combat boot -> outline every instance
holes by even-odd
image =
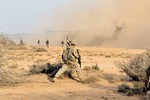
[[[57,78],[55,76],[52,80],[52,82],[56,82]]]
[[[79,82],[81,83],[85,83],[84,82],[82,78],[79,78]]]

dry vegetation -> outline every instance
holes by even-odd
[[[86,67],[82,70],[84,70],[83,74],[85,74],[82,76],[85,76],[83,80],[83,83],[90,84],[90,83],[94,83],[98,81],[100,81],[101,78],[103,78],[102,71],[101,71],[99,66],[98,65],[97,63],[96,65],[90,66],[92,67],[88,66],[90,67]]]
[[[62,84],[66,84],[70,90],[74,87],[82,87],[86,96],[89,90],[91,95],[92,92],[97,97],[100,92],[102,99],[109,98],[108,96],[102,96],[106,94],[107,94],[108,91],[116,91],[116,85],[117,85],[125,81],[123,76],[120,75],[119,71],[117,72],[116,68],[115,70],[114,62],[119,59],[119,61],[123,59],[127,59],[131,58],[134,54],[135,53],[130,52],[126,49],[122,49],[125,51],[119,51],[118,49],[110,50],[111,49],[92,48],[80,47],[81,54],[82,58],[82,77],[84,85],[78,82],[78,78],[76,72],[72,77],[76,80],[69,79],[70,77],[68,72],[64,73],[63,75],[59,77],[58,82],[59,83],[53,84],[52,84],[48,78],[53,77],[52,71],[56,70],[57,71],[61,66],[61,54],[62,48],[58,47],[51,47],[47,48],[43,46],[37,46],[19,45],[11,46],[11,45],[6,47],[0,48],[0,86],[5,86],[16,85],[16,84],[24,82],[23,84],[17,86],[21,95],[23,89],[32,89],[32,92],[35,92],[35,95],[39,95],[39,93],[37,93],[39,87],[42,91],[42,89],[47,89],[47,92],[56,90],[56,92],[61,91],[63,91],[64,87],[60,91]],[[130,88],[126,88],[125,86],[126,91],[125,91],[128,95],[132,95],[134,91],[129,91],[136,87],[138,87],[135,89],[141,89],[138,84],[142,84],[137,82],[136,82],[133,84],[137,84]],[[122,65],[128,66],[132,64],[126,63],[120,63],[122,69]],[[124,86],[120,86],[120,90],[124,90]],[[111,92],[113,93],[115,98],[116,98],[117,93]],[[132,59],[136,59],[136,57],[142,58],[139,55]],[[95,90],[90,91],[93,86]],[[76,96],[79,96],[78,91]],[[73,91],[77,88],[73,88],[75,89],[69,91]],[[133,62],[130,59],[129,62]],[[8,87],[8,91],[12,92],[10,91]],[[99,91],[101,89],[104,91]],[[101,94],[101,92],[103,93],[105,94]],[[139,93],[135,93],[133,94],[137,94]],[[135,79],[138,80],[139,78]],[[144,55],[146,54],[145,52]],[[136,61],[139,62],[141,61]],[[41,77],[43,78],[38,78]],[[110,88],[112,89],[107,89]],[[73,92],[68,92],[71,93]],[[10,97],[12,96],[7,96]]]
[[[24,79],[22,74],[18,73],[14,70],[14,67],[16,68],[16,66],[13,66],[13,67],[8,65],[8,62],[1,60],[0,61],[0,86],[13,85],[17,84],[18,83],[24,82],[24,80],[22,79]]]
[[[29,75],[42,73],[49,74],[50,74],[54,71],[60,68],[62,65],[61,63],[56,64],[44,63],[37,63],[31,66],[30,67],[29,71]]]
[[[133,88],[128,88],[128,92],[126,91],[126,87],[124,91],[124,92],[130,94],[132,92],[134,94],[142,94],[146,92],[146,86],[148,85],[144,84],[147,82],[147,78],[146,71],[148,67],[150,64],[150,51],[148,50],[142,54],[137,55],[133,57],[134,58],[128,60],[127,62],[119,63],[118,64],[119,67],[121,71],[122,71],[128,75],[129,77],[133,79],[132,84],[133,82]],[[122,88],[121,90],[119,85],[119,91],[122,91]]]
[[[7,38],[3,37],[4,36],[0,35],[0,47],[2,48],[3,47],[16,46],[16,43],[15,43]]]
[[[94,73],[87,75],[83,81],[83,83],[90,84],[90,83],[94,83],[98,81],[100,81],[101,75],[97,74],[99,73],[93,74]]]

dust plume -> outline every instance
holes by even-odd
[[[43,16],[43,18],[40,22],[40,25],[39,25],[35,28],[33,32],[41,32],[47,30],[53,30],[58,31],[53,33],[53,35],[59,34],[59,38],[55,38],[55,41],[58,42],[62,40],[68,33],[71,39],[75,39],[78,43],[79,45],[86,46],[91,46],[110,47],[114,47],[135,48],[149,48],[150,36],[149,31],[150,33],[150,27],[149,29],[150,23],[150,1],[148,0],[140,1],[142,0],[85,0],[87,1],[79,0],[66,0],[66,3],[62,5],[59,5],[56,7],[54,12],[50,12],[51,14],[46,17]],[[49,27],[44,27],[47,26]]]

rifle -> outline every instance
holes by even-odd
[[[77,49],[78,58],[76,59],[78,59],[78,63],[80,66],[81,69],[81,56],[79,52],[79,49]]]

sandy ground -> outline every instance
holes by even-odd
[[[111,83],[107,80],[106,79],[102,79],[99,81],[95,83],[87,84],[80,83],[71,79],[66,78],[64,79],[58,79],[56,83],[52,83],[48,77],[48,76],[44,74],[39,74],[41,75],[32,75],[27,77],[27,80],[30,80],[30,82],[22,83],[15,86],[8,86],[0,87],[0,100],[141,100],[141,96],[137,96],[137,95],[130,97],[129,97],[124,94],[118,93],[117,90],[117,86],[123,82],[115,82]],[[128,49],[117,48],[119,49],[113,48],[101,48],[91,47],[93,48],[87,47],[78,47],[81,53],[82,59],[82,69],[85,67],[89,67],[93,66],[97,64],[104,74],[110,75],[122,75],[118,69],[115,63],[118,61],[121,61],[126,60],[133,56],[137,54],[143,53],[145,50]],[[12,48],[8,50],[5,49],[1,50],[4,55],[0,58],[3,59],[7,59],[9,65],[15,66],[15,69],[19,70],[21,72],[27,72],[29,69],[29,67],[37,62],[49,63],[53,63],[57,62],[60,58],[61,53],[63,48],[59,47],[48,47],[50,48],[43,47],[48,51],[46,52],[36,52],[35,49],[36,47],[26,46],[25,49],[16,49]]]

